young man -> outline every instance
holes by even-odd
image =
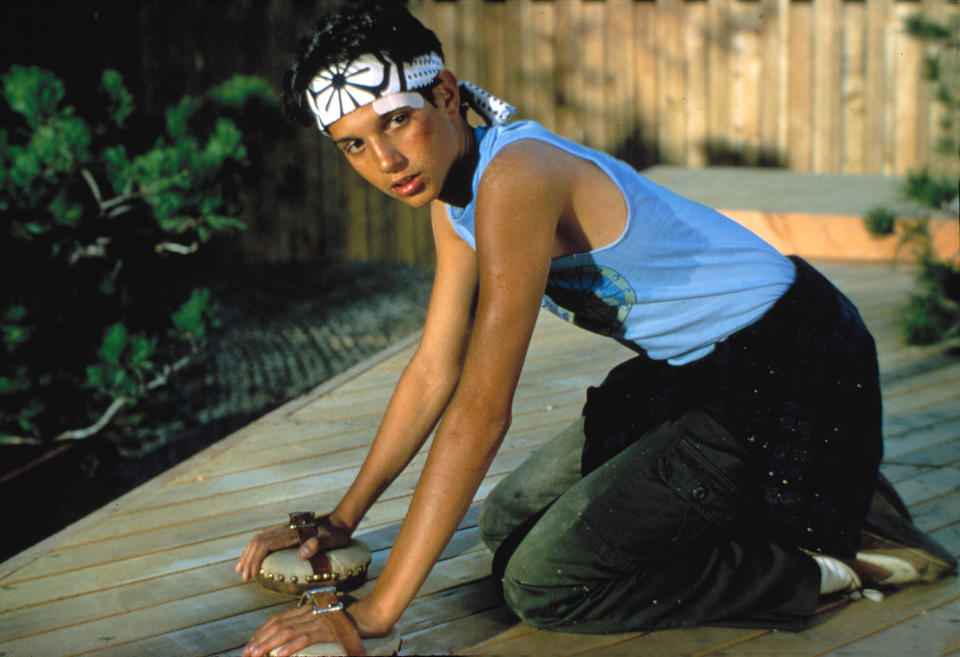
[[[463,517],[510,424],[512,398],[541,305],[587,329],[609,335],[639,353],[590,390],[582,418],[542,448],[491,493],[480,526],[511,609],[532,625],[581,632],[617,632],[710,622],[798,628],[812,613],[821,595],[875,585],[930,579],[955,569],[953,559],[912,528],[902,502],[876,473],[882,452],[880,398],[874,343],[851,303],[802,260],[785,258],[739,224],[647,181],[624,163],[551,134],[534,122],[505,123],[511,108],[444,69],[441,46],[433,34],[395,3],[363,7],[324,19],[287,77],[288,109],[302,122],[315,123],[340,149],[357,172],[382,192],[414,207],[429,205],[437,253],[436,277],[421,343],[397,385],[371,450],[350,490],[301,549],[301,557],[345,544],[367,510],[412,459],[439,421],[437,432],[401,530],[372,593],[345,611],[362,638],[388,633],[413,598]],[[325,622],[305,607],[276,615],[254,634],[244,655],[287,654],[332,636]],[[254,577],[268,552],[298,543],[286,524],[255,536],[236,565],[244,580]],[[486,118],[488,125],[473,130],[464,118],[465,102]],[[861,532],[873,496],[873,516]]]

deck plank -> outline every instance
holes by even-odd
[[[735,654],[739,657],[758,655],[815,655],[828,654],[845,646],[857,644],[851,652],[857,654],[873,654],[867,651],[859,652],[859,642],[880,629],[901,626],[915,615],[924,613],[943,604],[955,601],[960,593],[960,583],[955,577],[950,580],[929,585],[911,587],[888,596],[880,603],[861,600],[826,614],[826,618],[803,632],[769,632],[737,646]],[[928,643],[920,647],[927,654],[933,654],[937,647]],[[721,652],[708,654],[730,654]]]
[[[322,509],[338,501],[365,455],[390,392],[415,346],[413,340],[373,363],[270,414],[78,524],[3,565],[0,580],[0,655],[233,655],[265,617],[294,603],[289,599],[238,581],[232,568],[239,551],[253,533],[281,519],[293,506]],[[959,648],[960,582],[956,579],[893,593],[881,603],[858,601],[822,613],[807,631],[796,633],[723,628],[688,628],[651,633],[599,636],[541,632],[522,623],[505,608],[490,574],[490,557],[480,543],[476,528],[479,506],[491,488],[543,442],[579,414],[585,387],[599,382],[611,367],[632,355],[628,350],[544,315],[538,323],[517,392],[513,426],[471,508],[434,571],[398,625],[404,636],[403,655],[424,653],[600,655],[907,654],[913,644],[938,654]],[[821,270],[854,300],[877,339],[884,388],[885,472],[894,480],[921,526],[954,553],[960,555],[960,360],[937,347],[904,346],[894,315],[913,285],[910,268],[842,263],[817,263]],[[425,459],[421,454],[365,517],[357,534],[374,550],[370,579],[358,593],[369,592],[389,552]]]

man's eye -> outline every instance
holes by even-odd
[[[359,153],[363,150],[363,146],[362,142],[356,141],[352,141],[342,146],[345,153],[353,155]]]
[[[400,125],[406,122],[409,117],[409,114],[405,112],[401,112],[393,115],[390,119],[390,124],[394,126]]]

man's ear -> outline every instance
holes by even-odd
[[[453,73],[445,69],[436,74],[439,80],[439,84],[433,89],[433,93],[437,106],[449,114],[459,114],[461,102],[460,99],[459,84]]]

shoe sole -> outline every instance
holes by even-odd
[[[861,549],[858,553],[857,560],[866,562],[879,569],[888,570],[888,575],[875,584],[897,584],[917,581],[930,582],[957,572],[957,560],[935,541],[911,524],[899,517],[870,513],[861,537]]]

